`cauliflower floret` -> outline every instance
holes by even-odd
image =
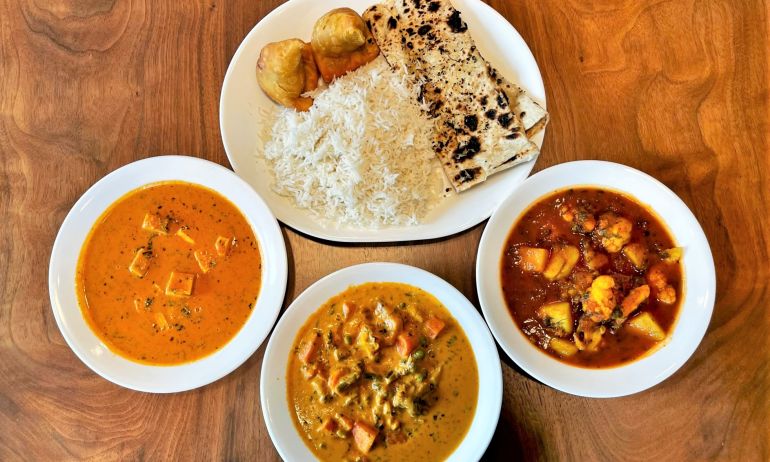
[[[594,279],[587,293],[587,297],[583,301],[583,310],[586,315],[596,321],[608,320],[617,305],[617,298],[615,291],[616,283],[612,276],[607,275],[603,275]]]
[[[676,302],[676,290],[670,285],[669,285],[666,277],[660,266],[654,266],[647,274],[647,279],[649,283],[656,291],[656,298],[661,302],[667,304],[672,304]]]
[[[577,329],[573,337],[576,346],[579,350],[594,351],[598,350],[603,335],[606,331],[606,327],[599,325],[593,320],[586,316],[583,316],[579,322]]]
[[[573,231],[581,233],[588,233],[594,230],[596,223],[594,216],[581,207],[578,207],[572,204],[562,204],[559,209],[559,214],[565,221],[573,223]]]
[[[600,243],[608,252],[613,253],[619,252],[625,244],[629,242],[631,238],[632,223],[627,219],[619,216],[611,212],[607,212],[600,216],[595,232],[600,239]]]

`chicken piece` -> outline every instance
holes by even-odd
[[[617,253],[630,241],[631,237],[632,223],[626,218],[619,216],[612,212],[606,212],[600,216],[595,231],[600,240],[601,245],[610,253]]]
[[[607,328],[599,324],[587,316],[583,316],[579,322],[578,326],[573,338],[576,348],[581,351],[598,351],[603,336]]]
[[[671,304],[675,303],[677,298],[675,289],[669,284],[667,278],[660,265],[656,265],[647,272],[647,280],[649,284],[656,292],[656,297],[658,301],[667,304]]]
[[[517,261],[518,265],[525,271],[538,272],[543,272],[546,266],[548,259],[549,253],[547,249],[536,248],[524,246],[520,246],[517,250],[518,259]]]
[[[559,214],[564,220],[573,224],[572,229],[574,232],[583,233],[588,233],[594,230],[596,223],[595,217],[583,208],[570,204],[562,204],[559,209]]]
[[[195,279],[195,274],[190,273],[176,272],[171,271],[165,290],[165,294],[169,296],[175,296],[179,297],[184,296],[191,296]]]
[[[617,305],[617,296],[615,292],[616,283],[613,277],[608,275],[603,275],[595,278],[588,291],[587,296],[583,301],[583,310],[585,315],[598,322],[606,320],[610,318],[613,311]]]
[[[384,344],[391,345],[395,342],[396,337],[400,332],[404,323],[401,318],[393,312],[393,310],[378,302],[378,303],[375,309],[375,314],[380,320],[384,326],[387,333],[382,339]]]
[[[281,105],[301,111],[307,111],[313,103],[312,98],[301,96],[305,93],[316,89],[318,84],[318,73],[311,46],[299,39],[289,39],[283,41],[269,43],[262,48],[257,64],[256,74],[259,85],[270,98]]]
[[[542,306],[537,312],[538,317],[542,320],[545,327],[561,337],[567,336],[572,333],[573,327],[572,309],[570,303],[566,302],[557,302]]]
[[[622,249],[622,254],[631,262],[635,269],[640,270],[644,270],[647,265],[647,258],[648,250],[642,243],[632,243],[625,245]]]
[[[316,21],[312,34],[311,44],[315,60],[321,75],[325,82],[329,83],[335,78],[343,75],[375,59],[379,54],[379,49],[366,25],[360,15],[350,8],[338,8],[328,12]]]

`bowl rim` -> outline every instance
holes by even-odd
[[[138,391],[156,393],[169,393],[185,391],[203,386],[222,378],[244,363],[258,348],[267,336],[279,313],[283,303],[288,275],[288,263],[284,241],[277,221],[268,207],[255,191],[232,171],[216,163],[196,157],[176,155],[165,155],[146,158],[124,165],[111,172],[89,187],[70,209],[57,232],[49,261],[48,281],[51,306],[57,325],[68,346],[82,362],[98,375],[120,386]],[[262,270],[260,290],[252,313],[242,327],[220,350],[194,361],[173,365],[152,365],[132,361],[112,351],[92,330],[83,316],[75,291],[74,273],[83,245],[95,222],[116,200],[131,192],[148,185],[166,181],[180,181],[205,187],[216,192],[235,205],[250,225],[259,243]]]
[[[395,282],[413,285],[433,295],[445,306],[465,332],[475,356],[479,375],[479,390],[476,412],[467,433],[447,460],[452,461],[478,460],[483,455],[495,432],[501,411],[503,387],[501,366],[495,342],[486,324],[478,311],[459,290],[441,278],[427,271],[405,264],[385,262],[371,262],[346,267],[329,274],[316,281],[301,293],[285,311],[275,328],[266,348],[261,370],[260,399],[266,427],[276,449],[284,460],[315,460],[315,456],[306,445],[292,419],[286,389],[286,370],[291,348],[298,332],[308,317],[330,298],[352,286],[370,282]]]
[[[532,377],[560,391],[584,397],[605,398],[624,396],[643,391],[660,383],[677,371],[692,355],[706,333],[714,308],[716,285],[714,262],[708,241],[698,221],[683,201],[665,185],[650,175],[628,166],[606,161],[584,160],[564,163],[547,168],[530,177],[503,202],[487,223],[478,248],[476,264],[477,294],[486,320],[499,345],[513,361]],[[512,318],[505,303],[500,282],[500,261],[505,241],[514,225],[535,202],[552,193],[571,187],[597,187],[616,191],[630,197],[656,214],[667,228],[677,244],[685,246],[685,255],[682,261],[684,276],[684,296],[673,328],[664,342],[636,360],[610,368],[590,369],[570,365],[552,357],[530,342]]]

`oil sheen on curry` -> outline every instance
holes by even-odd
[[[261,279],[261,262],[258,244],[251,227],[239,210],[229,201],[217,193],[201,186],[183,182],[163,182],[150,185],[130,192],[118,200],[96,221],[81,251],[76,276],[76,287],[82,312],[91,328],[112,351],[133,361],[161,365],[170,365],[193,361],[219,350],[240,330],[250,315],[260,289]]]
[[[531,342],[549,354],[573,365],[591,368],[613,367],[637,359],[664,341],[673,327],[683,295],[683,275],[680,262],[683,250],[677,247],[662,221],[650,210],[629,197],[613,191],[591,188],[558,191],[541,199],[522,215],[509,234],[501,260],[501,275],[504,298],[514,320]]]
[[[474,417],[478,395],[478,373],[473,351],[463,330],[436,298],[417,287],[395,283],[368,283],[352,287],[329,300],[312,315],[297,336],[288,366],[287,379],[288,401],[295,424],[306,443],[320,460],[333,461],[349,460],[394,461],[413,459],[416,453],[425,461],[443,460],[454,451],[466,434]]]

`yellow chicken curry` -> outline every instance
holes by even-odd
[[[469,342],[461,327],[435,297],[416,287],[395,283],[369,283],[353,287],[327,301],[307,322],[296,338],[287,373],[287,394],[294,421],[308,446],[321,460],[412,460],[417,453],[423,461],[443,460],[455,450],[469,429],[476,407],[479,380],[475,358]]]
[[[182,182],[164,182],[150,185],[130,192],[118,200],[97,220],[82,248],[76,274],[76,288],[82,313],[93,331],[115,353],[137,362],[164,365],[172,365],[195,360],[219,350],[240,330],[250,315],[260,289],[261,279],[261,261],[258,243],[250,225],[234,205],[216,192],[200,186]]]
[[[664,224],[654,213],[629,197],[609,190],[582,188],[558,191],[540,200],[525,213],[511,231],[502,256],[501,279],[505,300],[515,321],[530,340],[551,355],[574,365],[595,368],[616,366],[637,359],[664,340],[674,324],[682,300],[683,276],[680,261],[683,250],[677,247]]]

